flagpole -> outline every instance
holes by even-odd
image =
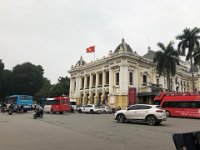
[[[95,60],[95,50],[94,52],[94,62]]]

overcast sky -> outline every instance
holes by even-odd
[[[74,66],[82,55],[83,59],[88,62],[94,59],[94,55],[86,52],[86,48],[93,45],[97,46],[95,56],[100,59],[104,56],[107,56],[110,50],[114,51],[123,38],[139,55],[144,55],[147,51],[148,45],[154,50],[158,50],[157,43],[161,42],[165,44],[172,40],[186,28],[200,27],[200,0],[0,0],[0,57],[5,65],[5,68],[11,70],[15,65],[30,62],[35,65],[41,65],[44,70],[44,76],[48,78],[53,84],[56,83],[59,77],[69,76],[68,72],[73,64]]]

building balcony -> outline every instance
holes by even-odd
[[[143,84],[139,87],[139,89],[140,93],[147,92],[157,92],[163,90],[163,88],[161,84],[155,84],[149,83],[145,83]]]

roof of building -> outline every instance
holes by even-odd
[[[150,46],[149,48],[148,46],[148,52],[144,55],[143,56],[143,57],[148,59],[153,60],[155,56],[155,51],[151,50]]]
[[[76,63],[75,67],[80,66],[82,66],[86,64],[87,63],[83,60],[82,56],[81,56],[79,61]]]
[[[126,43],[125,44],[125,40],[123,38],[122,41],[117,47],[114,52],[115,53],[117,53],[121,51],[125,52],[129,52],[133,53],[133,51],[131,47]]]

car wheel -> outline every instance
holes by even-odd
[[[117,121],[120,123],[124,123],[125,121],[125,116],[123,114],[119,114],[117,117]]]
[[[155,117],[151,115],[146,118],[146,123],[147,121],[148,125],[154,126],[156,123],[156,119],[157,121],[156,117]]]
[[[92,113],[93,115],[94,111],[93,108],[92,110],[91,108],[90,113]]]
[[[82,110],[80,108],[78,112],[81,113],[82,113]]]
[[[168,117],[172,116],[171,115],[169,111],[166,111],[166,116]]]

